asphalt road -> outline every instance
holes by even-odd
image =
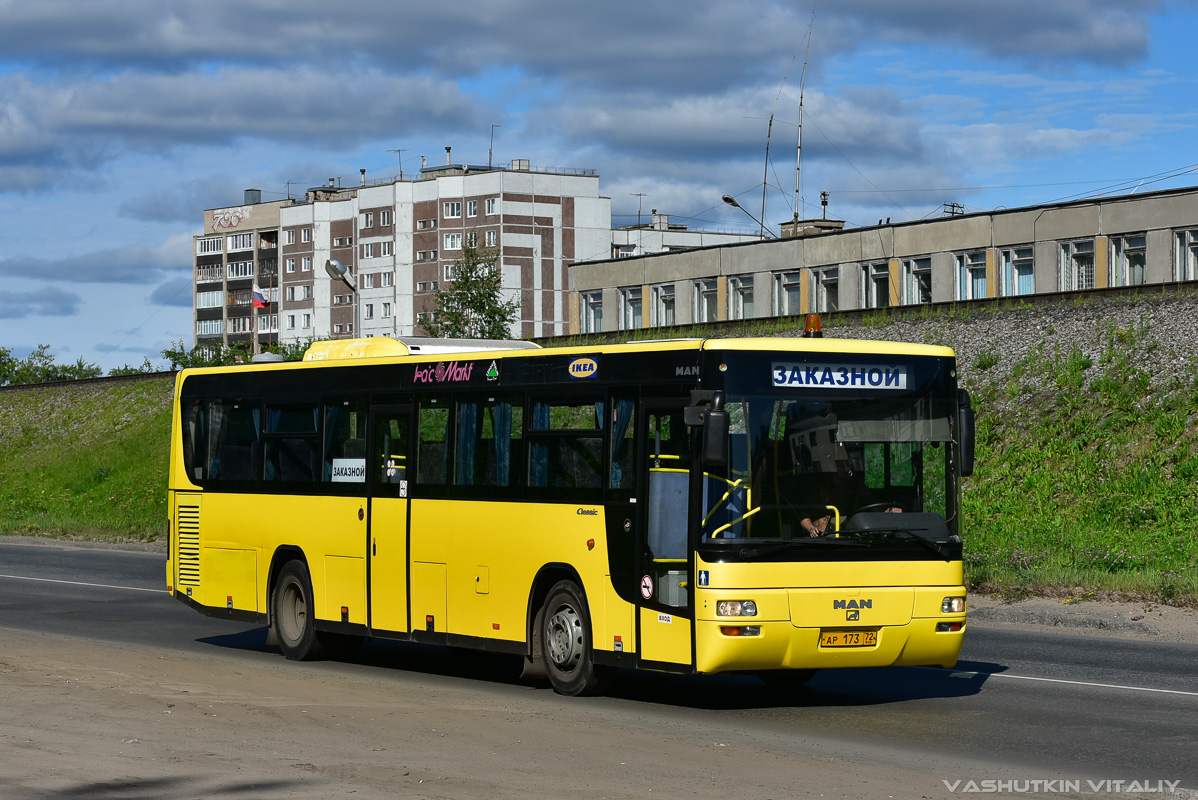
[[[625,672],[602,703],[643,718],[645,725],[667,727],[671,736],[701,735],[715,727],[771,737],[782,735],[820,741],[846,760],[882,758],[968,780],[976,769],[998,770],[1014,779],[1179,780],[1184,788],[1198,788],[1198,645],[1148,642],[1034,632],[1027,633],[970,626],[960,664],[952,670],[906,668],[824,671],[792,697],[779,697],[748,676],[691,677]],[[164,591],[164,559],[161,554],[0,543],[0,627],[142,647],[162,647],[177,653],[202,652],[232,660],[280,659],[276,649],[266,647],[264,627],[204,618],[171,598]],[[399,682],[431,679],[441,682],[471,681],[471,690],[492,689],[497,704],[511,702],[510,688],[518,679],[493,657],[477,663],[434,647],[380,641],[368,645],[352,663],[328,664],[327,669]]]

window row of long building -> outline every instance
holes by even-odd
[[[1198,279],[1198,188],[1073,202],[827,232],[752,243],[575,264],[570,271],[575,292],[571,332],[595,332],[838,311],[1192,281]]]

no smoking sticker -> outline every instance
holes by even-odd
[[[653,581],[651,576],[646,575],[642,579],[640,586],[642,597],[646,600],[652,599],[653,593]]]

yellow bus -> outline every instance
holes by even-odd
[[[546,349],[527,343],[459,343],[412,339],[370,339],[314,343],[302,361],[185,370],[177,377],[169,481],[171,529],[166,582],[173,596],[205,615],[270,625],[271,637],[288,659],[310,659],[377,637],[523,655],[527,675],[547,676],[557,692],[574,695],[598,692],[617,666],[694,673],[746,672],[797,685],[822,668],[956,663],[966,619],[959,506],[961,476],[972,469],[973,418],[967,393],[958,388],[953,351],[941,347],[819,338],[678,340]]]

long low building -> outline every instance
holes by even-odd
[[[569,267],[571,294],[569,330],[574,334],[837,311],[1179,282],[1198,280],[1198,186],[1177,189],[848,229],[826,220],[800,221],[781,239],[575,263]]]

